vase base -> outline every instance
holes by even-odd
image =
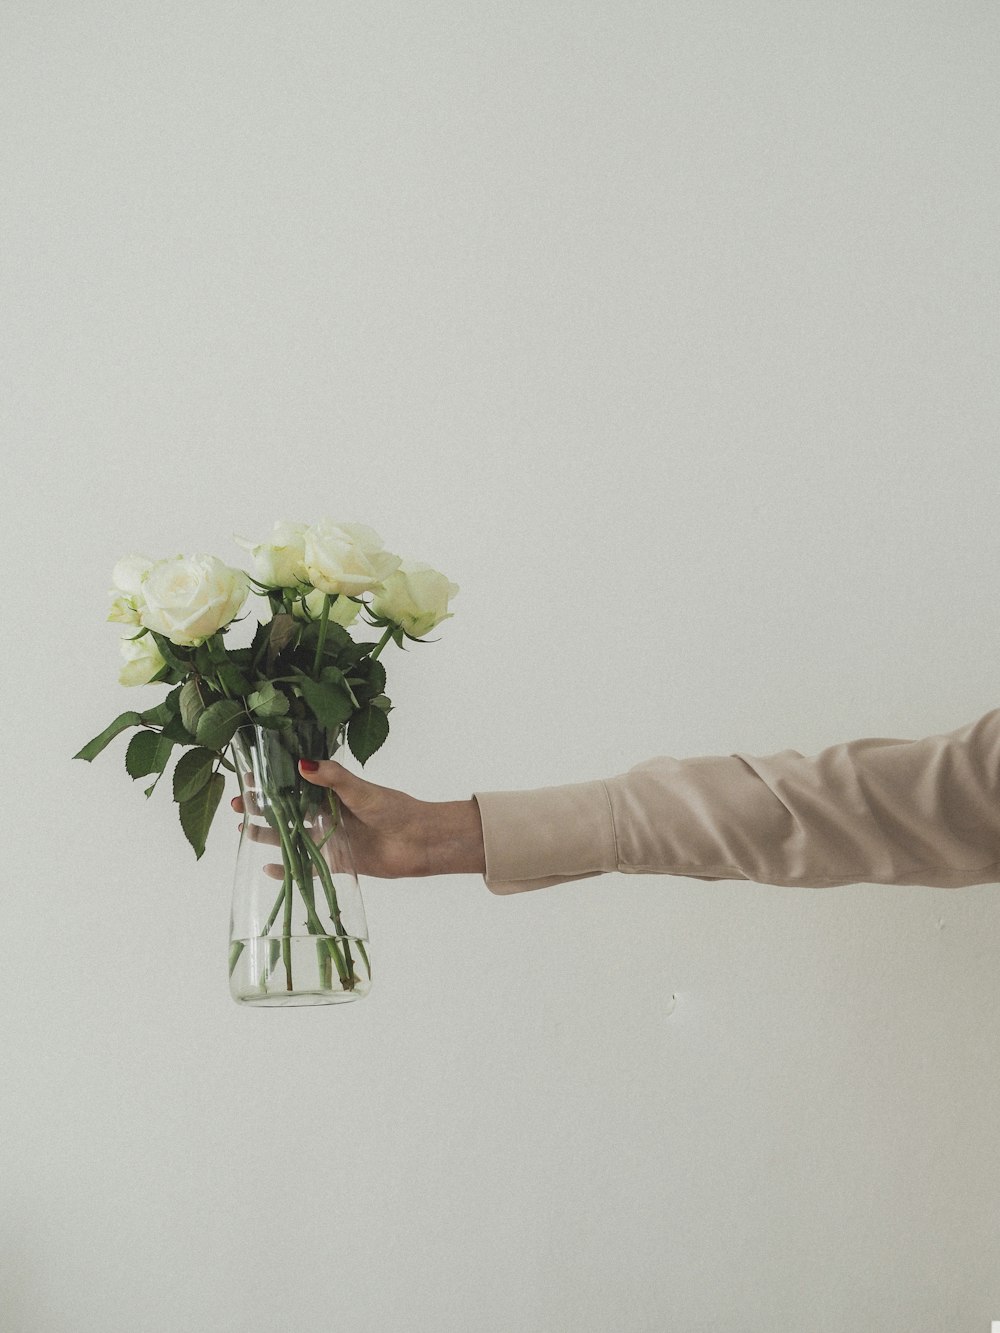
[[[314,992],[268,993],[233,996],[237,1003],[257,1007],[284,1007],[346,1003],[361,998],[368,993],[367,989],[362,991],[336,992],[327,990]]]
[[[232,997],[237,1003],[268,1007],[279,1007],[344,1003],[365,997],[371,988],[366,941],[354,937],[305,935],[285,938],[268,936],[232,941],[230,987]]]

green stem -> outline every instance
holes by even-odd
[[[331,815],[330,826],[328,831],[319,843],[314,844],[320,852],[336,831],[339,823],[339,812],[337,804],[337,798],[332,790],[327,789],[326,794],[327,806]]]
[[[291,950],[292,900],[292,896],[289,892],[285,894],[282,946],[286,975],[286,988],[289,992],[293,989]],[[289,870],[286,864],[284,877],[289,878]]]
[[[292,836],[288,831],[288,810],[279,796],[271,796],[271,808],[275,815],[275,827],[281,842],[281,859],[284,863],[285,881],[288,885],[288,892],[285,896],[284,932],[281,936],[281,951],[284,955],[285,969],[285,988],[292,991],[292,904],[291,881],[294,877],[308,910],[309,903],[308,898],[312,891],[312,883],[306,891],[304,885],[304,866]]]
[[[336,909],[336,893],[328,863],[319,854],[341,822],[339,801],[334,792],[327,788],[326,795],[331,817],[329,830],[319,843],[309,841],[310,855],[317,861],[332,917]],[[369,981],[371,978],[371,970],[370,963],[364,943],[360,938],[356,938],[355,942],[364,961]]]
[[[386,630],[382,638],[370,656],[372,660],[376,659],[398,627],[391,625]]]
[[[330,608],[330,594],[324,593],[320,627],[314,661],[313,666],[313,677],[318,676],[323,647],[326,639]]]
[[[295,858],[289,843],[287,826],[281,817],[281,812],[276,800],[270,798],[266,790],[262,793],[265,800],[270,800],[273,823],[281,844],[284,875],[282,895],[285,909],[283,926],[282,947],[286,973],[286,988],[291,991],[292,987],[290,945],[291,931],[292,896],[290,891],[292,876],[297,879]]]
[[[318,870],[332,919],[336,927],[336,933],[340,936],[345,936],[342,920],[334,886],[328,865],[309,835],[300,816],[293,816],[298,830],[304,842],[305,849]]]
[[[344,927],[329,864],[320,853],[320,848],[313,841],[305,827],[301,817],[292,812],[305,849],[318,870],[331,917],[334,923],[338,937],[342,939],[347,963],[351,976],[351,990],[359,980],[355,971],[348,935]],[[369,978],[371,977],[370,963],[362,941],[357,938],[356,943],[365,963]],[[330,835],[329,833],[320,846],[324,845]]]
[[[229,976],[231,977],[238,961],[245,947],[244,941],[235,940],[230,943],[229,962]]]
[[[286,861],[291,864],[306,910],[310,932],[325,938],[327,948],[336,965],[344,989],[353,989],[355,983],[352,974],[352,966],[346,965],[340,951],[338,940],[330,938],[316,913],[311,874],[307,862],[301,853],[312,848],[311,838],[305,832],[292,802],[280,797],[273,797],[273,804],[279,815],[279,832]],[[290,835],[287,826],[288,819],[297,827],[295,836]]]
[[[208,652],[209,658],[213,665],[217,667],[221,665],[225,662],[225,651],[221,644],[216,644],[214,640],[208,644]],[[231,699],[232,696],[216,671],[214,682],[211,683],[216,684],[226,699]],[[222,654],[221,658],[216,655],[216,647]]]
[[[286,866],[283,886],[279,893],[273,908],[264,929],[263,935],[267,935],[270,931],[286,896],[289,892],[291,885],[291,876]]]

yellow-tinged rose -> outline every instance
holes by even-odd
[[[381,537],[367,525],[324,520],[307,528],[304,535],[304,563],[308,581],[314,588],[327,593],[343,593],[357,597],[380,586],[386,578],[400,566],[400,557],[383,550]]]
[[[108,616],[106,617],[107,621],[137,626],[141,624],[140,614],[133,602],[123,596],[118,596],[112,603]]]
[[[142,583],[143,605],[140,609],[141,624],[163,635],[179,646],[196,646],[233,620],[243,605],[250,591],[246,572],[226,565],[216,557],[208,555],[178,556],[158,561],[146,575]]]
[[[336,599],[331,598],[328,621],[336,623],[346,628],[352,624],[360,613],[361,604],[339,595]],[[311,619],[318,620],[322,614],[325,594],[321,590],[314,589],[302,599],[295,599],[292,605],[292,614],[301,619]],[[306,611],[301,607],[304,600]]]
[[[149,683],[166,664],[151,634],[145,634],[139,640],[124,635],[121,640],[121,652],[125,662],[119,673],[119,684],[126,686],[137,686]]]
[[[112,574],[113,587],[108,594],[113,600],[107,621],[135,625],[140,625],[140,610],[143,602],[142,591],[142,581],[155,562],[143,555],[134,554],[117,561]]]
[[[454,615],[448,609],[449,599],[457,595],[459,587],[429,565],[403,560],[399,569],[386,579],[382,589],[373,597],[371,608],[373,614],[402,626],[406,633],[419,639],[444,620]]]
[[[270,539],[258,545],[234,535],[234,541],[252,554],[256,568],[256,576],[260,582],[271,587],[292,587],[307,583],[308,579],[303,561],[303,537],[307,525],[280,520],[274,524]]]

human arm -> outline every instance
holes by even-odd
[[[958,887],[1000,881],[1000,712],[999,708],[956,730],[917,739],[863,738],[832,746],[811,757],[790,748],[762,758],[740,753],[677,759],[667,756],[649,759],[612,778],[530,790],[475,793],[483,821],[487,885],[495,894],[511,894],[617,871],[628,874],[666,874],[705,880],[748,880],[781,886],[820,887],[865,883]]]
[[[959,887],[1000,881],[1000,712],[999,708],[956,730],[915,739],[863,738],[831,746],[811,757],[790,748],[762,758],[742,753],[676,759],[667,755],[646,760],[618,776],[570,784],[513,791],[476,791],[470,800],[427,802],[369,782],[330,760],[304,776],[339,793],[358,873],[390,878],[479,873],[492,893],[507,895],[609,873],[664,874],[704,880],[748,880],[780,886],[823,887],[862,883]],[[272,830],[259,829],[256,835],[273,839]]]

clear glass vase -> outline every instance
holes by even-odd
[[[298,758],[346,758],[344,727],[328,733],[314,723],[297,722],[282,729],[250,724],[237,732],[231,744],[245,810],[237,858],[230,925],[229,968],[231,994],[236,1002],[267,1006],[343,1003],[367,995],[371,984],[366,917],[348,838],[342,822],[339,800],[333,790],[310,783],[298,771]]]

